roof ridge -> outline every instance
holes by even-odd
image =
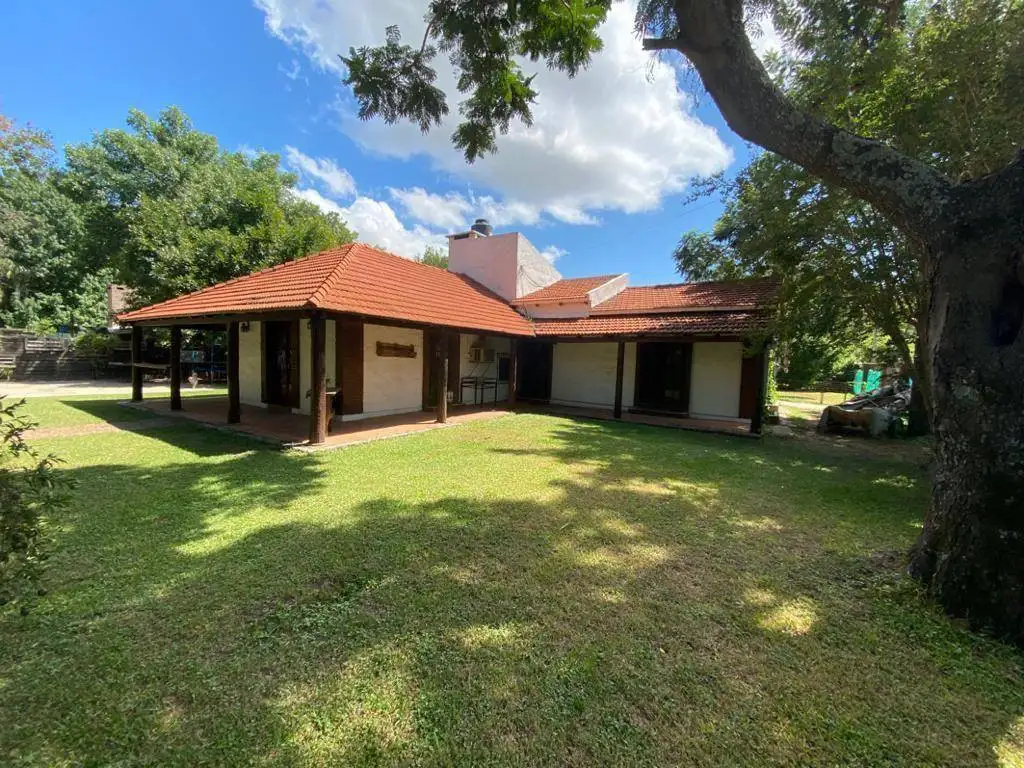
[[[741,278],[716,280],[698,281],[685,281],[673,283],[665,283],[645,285],[638,285],[628,286],[626,290],[666,288],[673,288],[703,285],[719,285],[744,283],[777,281],[782,278],[772,275],[765,276],[756,276]]]
[[[151,310],[173,302],[197,296],[213,290],[277,270],[302,261],[308,260],[334,249],[327,249],[327,251],[321,251],[305,255],[249,273],[215,283],[211,285],[152,304],[146,305],[135,310],[131,310],[118,314],[117,318],[125,318],[142,309]]]
[[[355,248],[365,247],[362,243],[352,242],[321,253],[326,253],[330,251],[344,251],[329,273],[307,300],[306,304],[316,308],[320,308],[327,294],[332,287],[341,269],[345,264],[349,256]]]

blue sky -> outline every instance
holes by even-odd
[[[419,34],[424,0],[258,0],[254,3],[183,0],[165,4],[92,0],[88,3],[7,3],[0,33],[0,112],[51,132],[58,146],[88,140],[96,131],[121,125],[132,106],[154,115],[169,104],[183,108],[198,129],[215,134],[225,148],[274,150],[300,175],[301,194],[326,208],[340,211],[366,240],[411,257],[484,212],[499,231],[520,230],[568,276],[628,271],[633,284],[677,281],[670,252],[685,229],[710,229],[721,208],[715,199],[683,205],[685,180],[693,173],[741,168],[750,150],[726,128],[709,98],[688,95],[668,63],[647,60],[627,30],[629,9],[623,4],[608,21],[605,49],[588,72],[572,84],[559,74],[541,71],[537,80],[541,93],[534,128],[518,127],[501,142],[499,154],[468,168],[449,146],[450,125],[425,138],[412,128],[358,122],[334,61],[351,44],[378,42],[386,23],[399,22],[412,38]]]

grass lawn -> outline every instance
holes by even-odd
[[[48,593],[30,615],[0,614],[0,763],[11,766],[100,764],[451,765],[1024,765],[1024,656],[948,622],[901,574],[900,555],[914,540],[926,505],[927,483],[921,461],[875,460],[820,441],[728,438],[620,424],[518,415],[328,453],[279,452],[239,437],[184,422],[142,433],[115,432],[37,441],[68,460],[64,471],[78,482],[74,507],[51,525],[56,547],[47,578]],[[88,401],[29,401],[52,427],[111,408]]]
[[[822,407],[825,405],[835,405],[844,402],[854,396],[850,394],[827,392],[785,391],[778,391],[777,395],[778,401],[798,403]]]

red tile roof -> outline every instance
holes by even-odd
[[[609,337],[632,336],[716,336],[739,337],[765,330],[769,317],[765,312],[747,311],[731,312],[703,311],[684,314],[657,314],[603,315],[580,318],[550,319],[538,319],[533,322],[537,337]]]
[[[122,322],[159,321],[208,316],[239,315],[276,311],[321,310],[384,319],[519,336],[556,336],[585,337],[652,335],[740,336],[764,329],[767,316],[762,310],[774,296],[778,284],[770,280],[699,283],[629,288],[591,310],[590,317],[529,320],[518,313],[508,302],[467,276],[428,266],[361,244],[350,244],[277,266],[118,316]],[[579,299],[618,275],[562,280],[520,300]]]
[[[616,274],[599,276],[563,279],[517,299],[513,303],[519,305],[532,302],[567,301],[581,301],[586,298],[589,292],[620,276]]]
[[[350,244],[229,281],[189,294],[120,315],[119,320],[126,322],[166,320],[200,316],[242,314],[280,310],[308,310],[315,309],[387,319],[514,335],[533,336],[533,330],[529,321],[514,310],[506,301],[466,276],[422,264],[361,244]]]
[[[591,315],[608,314],[657,313],[715,309],[727,310],[749,309],[770,304],[778,288],[778,281],[768,278],[746,280],[675,284],[635,287],[628,287],[607,301],[603,302],[592,309]]]

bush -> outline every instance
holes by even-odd
[[[0,395],[0,516],[0,604],[20,604],[23,612],[27,610],[33,595],[40,593],[38,582],[46,556],[46,542],[43,530],[43,521],[45,517],[65,507],[68,503],[70,483],[56,472],[58,460],[53,454],[42,457],[26,443],[24,436],[35,425],[17,413],[25,401],[12,402]]]

